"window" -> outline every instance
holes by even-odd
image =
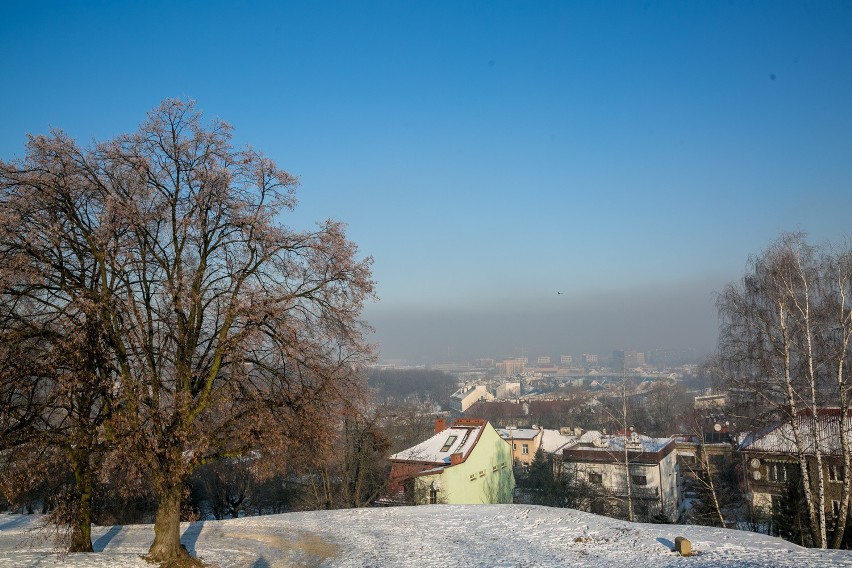
[[[527,444],[522,444],[522,454],[524,455],[528,455],[529,453],[529,445]]]
[[[647,485],[647,477],[644,475],[631,475],[631,478],[634,485],[643,486]]]
[[[834,464],[830,464],[828,467],[828,475],[829,481],[834,482],[840,482],[843,480],[842,471],[842,466]]]
[[[767,461],[767,479],[772,482],[783,483],[787,481],[787,463],[785,462]]]
[[[449,449],[456,440],[458,436],[452,435],[448,437],[448,438],[444,445],[442,447],[440,451],[441,452],[445,452],[449,450]]]
[[[772,495],[771,498],[771,505],[773,514],[779,514],[781,506],[781,501],[780,496]]]
[[[726,457],[723,455],[711,455],[710,458],[710,463],[712,467],[720,469],[725,466],[726,461]]]
[[[840,505],[841,505],[840,501],[836,500],[832,500],[832,512],[835,519],[837,519],[840,515]]]
[[[437,497],[438,493],[437,489],[431,488],[429,494],[429,503],[432,504],[437,504],[438,500]]]
[[[600,473],[596,473],[590,472],[588,475],[588,479],[589,483],[598,484],[602,484],[602,474]]]

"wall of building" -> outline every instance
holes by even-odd
[[[572,469],[574,474],[580,479],[599,486],[602,490],[613,496],[622,498],[627,495],[628,470],[630,475],[631,489],[634,499],[634,507],[638,510],[643,503],[651,515],[661,512],[673,522],[677,519],[677,514],[679,503],[679,476],[676,452],[670,451],[657,463],[629,463],[629,469],[625,467],[622,455],[613,452],[611,461],[582,462],[569,462],[564,465]],[[645,483],[641,485],[634,482],[633,476],[645,476]],[[600,484],[595,484],[589,474],[602,476]]]
[[[463,463],[444,468],[441,474],[422,475],[415,478],[415,497],[417,504],[429,503],[430,490],[433,485],[438,488],[437,502],[451,504],[474,504],[511,503],[515,484],[512,466],[510,447],[499,435],[489,423],[484,428],[477,444]]]

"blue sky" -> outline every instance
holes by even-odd
[[[805,230],[817,241],[847,238],[852,190],[852,2],[186,2],[5,2],[0,5],[0,51],[4,60],[1,98],[0,157],[21,156],[25,135],[59,126],[83,143],[134,130],[149,109],[168,96],[194,98],[206,116],[222,118],[235,125],[237,141],[258,147],[301,180],[300,207],[286,222],[299,227],[330,216],[344,221],[363,254],[373,256],[380,301],[366,310],[385,358],[430,359],[596,352],[619,348],[690,347],[712,350],[716,327],[713,293],[743,273],[748,255],[758,253],[783,230]]]

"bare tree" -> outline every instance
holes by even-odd
[[[110,419],[110,430],[122,436],[122,447],[150,477],[157,497],[154,540],[148,555],[153,561],[171,561],[186,555],[179,541],[180,504],[191,472],[207,462],[249,454],[270,460],[292,437],[325,435],[328,411],[360,385],[356,370],[371,358],[360,316],[363,302],[374,294],[369,259],[358,261],[356,246],[346,239],[342,225],[328,220],[312,231],[294,231],[281,224],[281,217],[295,206],[295,179],[252,148],[233,148],[230,127],[220,121],[205,126],[192,103],[169,99],[151,113],[136,133],[122,136],[82,153],[63,136],[52,138],[55,156],[71,159],[82,174],[67,183],[84,185],[90,191],[83,203],[95,212],[93,231],[105,244],[94,249],[99,284],[109,283],[108,292],[94,295],[92,303],[115,378],[110,384],[122,410]],[[25,175],[26,168],[6,168],[16,175]],[[66,223],[66,211],[55,212],[60,223]],[[50,241],[51,234],[33,236]]]
[[[835,253],[828,248],[810,246],[802,233],[784,234],[758,257],[751,259],[749,272],[740,283],[730,284],[719,297],[718,305],[721,319],[720,348],[721,361],[732,385],[749,390],[762,402],[764,422],[781,419],[789,423],[801,475],[813,542],[820,547],[839,546],[849,506],[849,437],[847,418],[849,408],[847,359],[852,332],[849,296],[850,292],[848,252]],[[820,421],[835,420],[844,462],[843,509],[832,543],[828,542],[824,463],[829,441]],[[836,407],[840,403],[840,411],[834,419],[820,410],[827,405]]]
[[[111,415],[116,372],[105,316],[112,299],[114,279],[106,262],[108,251],[116,246],[110,213],[104,209],[87,156],[65,135],[58,131],[49,136],[30,137],[25,160],[11,163],[0,162],[0,303],[0,340],[7,364],[0,369],[0,389],[4,399],[0,420],[5,426],[5,445],[33,445],[35,454],[42,454],[40,447],[51,446],[63,454],[73,474],[72,501],[61,500],[57,515],[70,523],[70,551],[92,551],[90,532],[94,478],[104,454],[105,433],[103,429]]]

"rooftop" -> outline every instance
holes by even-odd
[[[622,435],[602,435],[594,430],[583,434],[577,444],[565,449],[570,451],[579,450],[586,452],[598,452],[602,454],[610,454],[624,452],[626,443],[628,452],[646,453],[651,454],[663,451],[670,445],[674,446],[674,438],[654,438],[634,433],[626,438]]]
[[[808,412],[800,412],[796,419],[797,425],[804,444],[806,453],[814,453],[816,446],[816,438],[820,440],[820,447],[823,454],[841,454],[840,435],[840,413],[838,409],[821,409],[815,421]],[[749,434],[745,437],[740,446],[740,451],[770,452],[775,453],[796,453],[796,447],[793,426],[790,421],[777,423],[758,431]],[[846,416],[845,425],[847,431],[852,431],[852,416]]]
[[[518,439],[531,440],[539,435],[540,430],[532,428],[502,428],[496,430],[503,439]]]
[[[483,421],[479,424],[461,425],[456,424],[434,435],[430,438],[419,444],[390,456],[389,460],[431,463],[438,465],[449,465],[453,454],[460,453],[465,460],[476,443],[482,430],[487,423]]]

